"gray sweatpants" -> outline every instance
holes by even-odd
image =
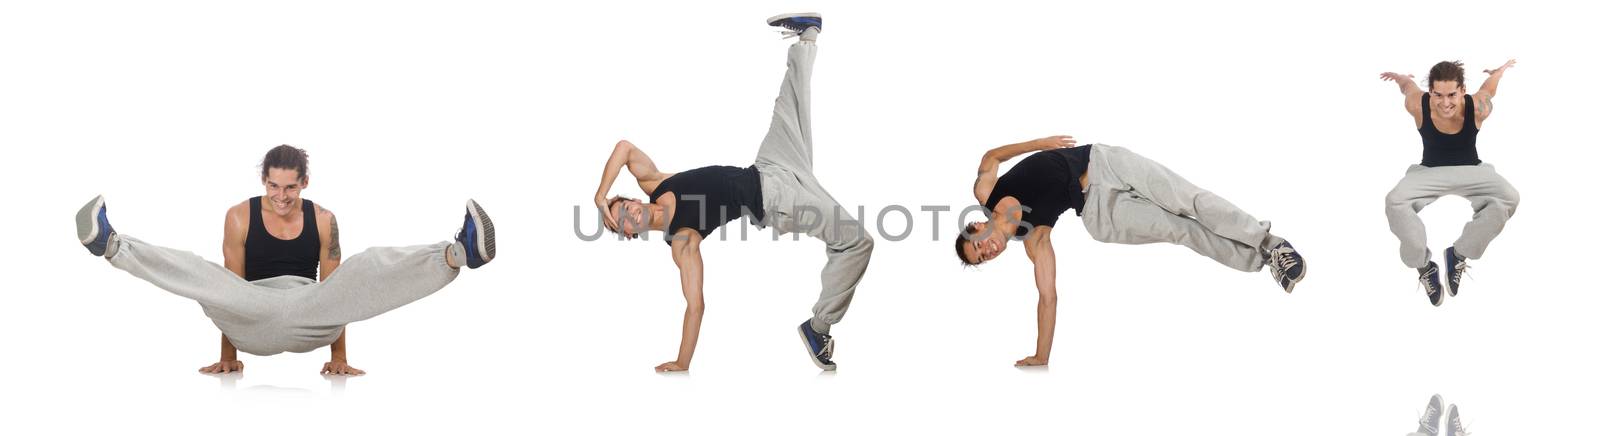
[[[1424,224],[1418,215],[1419,211],[1444,195],[1457,195],[1468,199],[1474,211],[1473,219],[1465,225],[1461,234],[1454,244],[1457,254],[1470,259],[1479,259],[1484,253],[1487,246],[1502,230],[1515,211],[1520,199],[1519,193],[1487,163],[1471,166],[1454,166],[1428,167],[1412,164],[1402,179],[1386,196],[1386,213],[1391,230],[1400,241],[1401,260],[1411,268],[1423,268],[1428,264],[1430,256]]]
[[[1089,234],[1097,241],[1124,244],[1170,243],[1182,245],[1232,268],[1248,272],[1258,271],[1264,266],[1263,250],[1281,240],[1269,234],[1270,222],[1259,221],[1226,200],[1194,185],[1162,165],[1123,148],[1095,143],[1091,151],[1082,221]]]
[[[120,244],[110,262],[114,266],[170,292],[196,301],[236,348],[247,353],[264,356],[286,352],[306,352],[331,344],[340,336],[346,324],[371,318],[434,293],[452,281],[459,271],[447,265],[444,257],[451,244],[447,242],[411,247],[373,247],[344,260],[331,276],[321,283],[300,276],[283,276],[248,282],[229,270],[189,252],[149,244],[125,235],[118,235]]]
[[[841,320],[849,307],[855,290],[869,263],[874,243],[861,222],[852,216],[822,187],[813,174],[813,149],[810,125],[810,81],[817,48],[813,41],[799,41],[788,49],[788,69],[776,100],[772,124],[758,152],[755,164],[761,176],[761,189],[766,216],[764,224],[773,227],[777,234],[802,233],[825,242],[828,260],[821,273],[821,294],[813,309],[812,328],[821,333],[829,333],[831,326]]]

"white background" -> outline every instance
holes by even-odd
[[[950,4],[589,2],[558,7],[509,2],[261,2],[59,2],[0,5],[0,153],[5,156],[4,302],[0,304],[0,433],[59,433],[141,428],[173,433],[397,430],[562,433],[956,433],[1323,435],[1403,435],[1432,393],[1456,403],[1476,434],[1589,433],[1597,383],[1590,199],[1593,50],[1593,12],[1525,2],[1130,3],[1086,2]],[[1021,249],[975,271],[960,269],[948,243],[956,224],[944,213],[937,231],[921,212],[912,239],[880,243],[848,317],[836,327],[838,373],[820,374],[803,355],[792,328],[808,317],[824,253],[815,240],[705,243],[707,316],[691,375],[660,376],[650,368],[675,356],[682,310],[676,270],[660,240],[581,242],[572,229],[574,204],[592,231],[591,194],[613,142],[632,139],[669,172],[713,164],[748,165],[767,127],[788,44],[762,23],[767,15],[817,9],[827,17],[813,84],[818,176],[841,202],[875,212],[890,204],[967,206],[977,157],[989,147],[1058,133],[1133,148],[1268,220],[1308,256],[1309,278],[1287,297],[1262,273],[1242,274],[1177,247],[1095,244],[1066,216],[1056,232],[1062,306],[1050,369],[1018,371],[1010,363],[1033,352],[1035,290]],[[217,332],[196,306],[86,255],[74,241],[71,214],[94,194],[106,194],[117,231],[220,261],[221,218],[228,207],[261,192],[255,165],[267,149],[284,142],[311,152],[310,198],[337,212],[349,254],[369,246],[429,243],[453,235],[466,197],[478,198],[498,223],[500,258],[432,297],[349,328],[351,362],[371,374],[342,381],[316,375],[327,352],[246,357],[243,377],[216,378],[194,372],[217,358]],[[1382,212],[1382,197],[1420,155],[1420,143],[1395,86],[1376,77],[1388,70],[1422,75],[1437,60],[1464,59],[1473,91],[1489,69],[1514,56],[1478,148],[1522,193],[1522,207],[1455,298],[1434,309],[1399,260]],[[1447,247],[1471,213],[1464,200],[1449,197],[1423,212],[1436,253]],[[625,175],[613,192],[641,196]]]

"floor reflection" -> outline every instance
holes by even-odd
[[[308,397],[317,394],[313,390],[304,388],[283,387],[272,385],[246,385],[241,388],[240,382],[244,377],[244,372],[234,372],[230,373],[203,374],[217,379],[221,391],[248,393],[254,395],[277,397]],[[335,396],[341,396],[345,393],[349,379],[357,376],[349,376],[324,374],[320,376],[328,383],[330,393]]]

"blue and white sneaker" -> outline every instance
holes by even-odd
[[[1305,277],[1307,268],[1303,258],[1288,241],[1283,241],[1272,248],[1265,253],[1267,264],[1275,281],[1287,292],[1291,293],[1296,284]]]
[[[1459,410],[1455,404],[1450,404],[1446,413],[1446,436],[1467,436],[1470,434],[1461,423],[1459,414]]]
[[[113,238],[116,234],[109,222],[106,213],[106,208],[103,196],[97,196],[82,207],[76,216],[77,231],[80,241],[93,255],[105,257]]]
[[[455,239],[465,252],[466,265],[471,268],[476,269],[491,261],[494,257],[496,251],[494,226],[489,217],[480,205],[473,200],[469,199],[466,205],[466,212],[463,225]]]
[[[1445,268],[1448,275],[1448,290],[1449,296],[1454,297],[1458,294],[1458,288],[1468,267],[1465,258],[1458,255],[1453,246],[1446,249],[1445,254],[1446,266]]]
[[[1440,275],[1438,265],[1434,262],[1430,261],[1426,267],[1418,268],[1420,285],[1424,288],[1431,304],[1436,307],[1441,306],[1444,298],[1444,291],[1441,284]]]
[[[1443,401],[1440,395],[1435,394],[1431,398],[1424,413],[1419,419],[1419,425],[1418,430],[1413,433],[1429,436],[1438,436],[1440,420],[1443,413]]]
[[[810,28],[816,28],[820,33],[822,25],[822,19],[820,13],[791,13],[774,16],[767,19],[767,23],[771,26],[780,27],[787,29],[786,36],[800,35]]]
[[[834,344],[832,336],[816,332],[810,325],[810,320],[806,320],[797,328],[811,358],[814,364],[825,371],[834,371],[837,367],[831,360]]]

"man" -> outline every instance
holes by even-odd
[[[1405,97],[1405,107],[1411,115],[1423,142],[1423,158],[1420,164],[1410,166],[1405,175],[1386,197],[1386,213],[1391,230],[1399,240],[1402,261],[1409,267],[1418,269],[1420,283],[1432,305],[1441,306],[1446,289],[1451,297],[1456,296],[1469,259],[1480,259],[1488,244],[1501,232],[1520,201],[1520,195],[1491,165],[1480,160],[1476,148],[1476,136],[1482,124],[1494,111],[1493,101],[1501,76],[1517,62],[1513,58],[1496,69],[1483,71],[1489,75],[1476,94],[1464,94],[1464,71],[1460,62],[1439,62],[1428,74],[1429,92],[1424,92],[1414,83],[1413,76],[1387,72],[1380,75],[1383,80],[1396,82]],[[1448,275],[1448,288],[1443,288],[1438,265],[1432,261],[1423,223],[1417,212],[1444,195],[1457,195],[1468,199],[1474,211],[1473,219],[1464,228],[1456,242],[1444,252],[1445,270]]]
[[[308,160],[305,151],[285,145],[269,150],[261,166],[265,193],[229,209],[224,229],[224,268],[188,252],[152,245],[114,231],[108,220],[104,198],[98,196],[79,210],[76,218],[79,240],[93,255],[106,257],[112,265],[171,292],[197,301],[222,333],[220,361],[199,370],[205,373],[226,373],[244,370],[236,351],[265,356],[286,352],[306,352],[331,344],[331,357],[322,370],[323,374],[362,375],[365,371],[349,366],[345,350],[345,325],[387,312],[433,293],[453,280],[463,265],[474,269],[492,260],[495,253],[494,226],[479,204],[469,199],[463,226],[453,242],[399,248],[373,247],[342,262],[338,223],[332,212],[299,195],[309,185]]]
[[[702,268],[699,245],[716,227],[743,216],[751,216],[759,228],[770,225],[778,234],[803,233],[826,242],[828,261],[821,274],[822,294],[813,308],[813,317],[797,327],[813,363],[824,370],[833,371],[831,326],[842,319],[870,259],[874,241],[858,221],[843,210],[813,176],[813,150],[810,126],[810,81],[822,19],[818,13],[785,14],[768,19],[768,24],[789,29],[786,33],[800,38],[788,51],[788,68],[775,105],[772,124],[751,167],[710,166],[674,174],[659,171],[644,152],[628,141],[619,141],[608,159],[594,200],[608,229],[630,238],[650,230],[666,233],[687,303],[678,358],[655,367],[659,373],[689,370],[703,317]],[[611,186],[625,165],[649,199],[648,203],[622,197],[608,198]]]
[[[1306,266],[1300,254],[1287,241],[1270,233],[1270,222],[1259,221],[1217,195],[1197,187],[1165,167],[1123,148],[1102,144],[1078,146],[1071,136],[1054,136],[996,148],[984,153],[972,194],[988,212],[988,220],[967,224],[955,244],[956,254],[965,265],[972,266],[987,262],[1004,252],[1010,240],[1020,237],[1034,268],[1034,277],[1040,296],[1038,307],[1038,333],[1035,353],[1016,362],[1019,367],[1048,365],[1053,339],[1056,310],[1056,262],[1050,236],[1061,213],[1076,208],[1085,228],[1096,241],[1127,244],[1168,243],[1180,244],[1235,269],[1252,273],[1268,266],[1275,281],[1288,293],[1305,276]],[[1030,152],[1034,153],[997,178],[1000,163]]]

